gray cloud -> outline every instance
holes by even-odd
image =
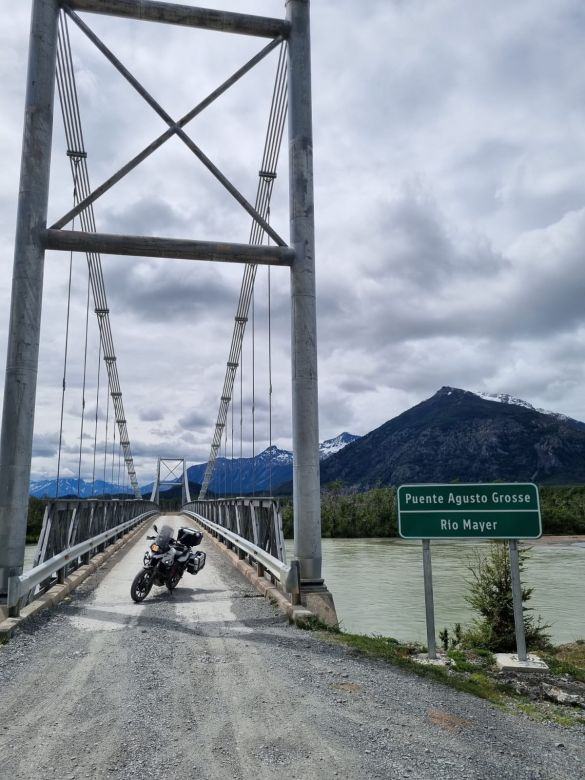
[[[480,0],[465,7],[447,0],[405,2],[372,0],[363,7],[347,0],[323,0],[312,7],[316,237],[321,437],[327,439],[345,429],[362,434],[431,394],[443,384],[516,395],[583,420],[584,338],[582,251],[585,226],[585,157],[582,50],[585,11],[580,0],[563,0],[553,8],[544,0]],[[206,460],[219,404],[243,268],[219,264],[104,257],[103,266],[129,432],[141,482],[152,477],[157,456],[176,448],[196,463]],[[95,204],[98,230],[247,242],[251,220],[180,142],[174,138]],[[254,39],[133,23],[88,14],[88,22],[174,117],[185,112],[261,47]],[[71,32],[92,184],[103,181],[164,129],[162,122],[82,36]],[[187,127],[190,134],[251,201],[255,195],[274,68],[274,56]],[[0,230],[4,284],[0,284],[0,351],[6,343],[30,4],[16,3],[0,34],[2,48]],[[69,257],[49,252],[46,263],[35,432],[35,470],[50,473],[60,406]],[[273,439],[291,447],[289,273],[273,268],[271,318]],[[87,272],[84,257],[74,256],[62,467],[75,473],[83,370]],[[255,447],[264,447],[269,436],[266,268],[258,271],[255,311]],[[60,120],[57,115],[49,219],[71,208],[72,189]],[[98,339],[95,317],[90,310],[83,473],[91,473]],[[271,221],[286,238],[288,219],[286,140],[273,199]],[[252,406],[251,321],[244,345],[244,408]],[[282,0],[250,0],[246,12],[282,16]],[[104,441],[106,400],[102,365],[98,440]],[[251,420],[246,414],[242,446],[252,450]],[[216,7],[231,7],[229,0],[218,0]],[[239,376],[233,396],[239,405]]]
[[[58,434],[43,434],[34,436],[33,445],[33,457],[38,458],[51,458],[57,455],[59,439]]]
[[[140,410],[139,416],[140,420],[150,422],[160,421],[163,417],[163,410],[158,407],[153,406],[153,407],[144,408]]]

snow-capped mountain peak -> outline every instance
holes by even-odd
[[[343,433],[334,438],[325,441],[320,444],[320,460],[324,460],[333,454],[338,452],[346,446],[354,441],[358,440],[361,437],[344,432]]]
[[[540,408],[535,407],[528,402],[505,393],[497,394],[482,392],[473,393],[482,399],[489,401],[518,406],[534,411],[554,417],[560,420],[569,420],[572,419],[563,414]]]

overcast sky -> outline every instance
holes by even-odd
[[[312,11],[313,99],[321,441],[345,430],[363,435],[446,385],[517,396],[539,406],[585,420],[585,54],[585,7],[581,0],[353,0],[314,0]],[[158,456],[180,456],[192,463],[207,461],[221,393],[243,268],[219,264],[102,256],[128,428],[140,484],[152,479]],[[178,139],[173,139],[94,206],[98,231],[247,242],[251,220]],[[265,40],[84,15],[85,20],[173,116],[180,117],[265,44]],[[95,187],[165,129],[161,120],[70,23],[91,184]],[[13,2],[0,30],[0,367],[3,389],[31,2]],[[188,127],[190,135],[250,200],[254,200],[276,64],[274,54]],[[62,253],[47,253],[32,478],[56,474],[69,259]],[[252,455],[252,385],[256,400],[254,451],[269,446],[267,270],[257,275],[254,352],[254,383],[250,327],[243,356],[243,455]],[[272,413],[273,443],[291,449],[289,277],[286,269],[271,270]],[[85,257],[73,256],[71,326],[61,473],[77,475],[87,279]],[[71,208],[73,194],[59,109],[56,105],[49,222]],[[91,315],[82,475],[91,478],[96,404],[97,325]],[[286,142],[275,187],[271,222],[288,239]],[[283,0],[222,1],[212,7],[283,17]],[[106,398],[101,395],[97,474],[102,477]],[[236,384],[234,455],[240,455],[239,378]]]

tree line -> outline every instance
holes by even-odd
[[[324,538],[343,537],[347,538],[366,537],[394,537],[398,535],[398,529],[395,487],[382,487],[363,492],[353,492],[339,480],[323,488],[321,501],[322,533]],[[544,535],[585,535],[585,485],[573,486],[539,486],[539,492]],[[40,534],[46,500],[30,497],[27,525],[27,543],[36,543]],[[293,538],[293,521],[292,500],[281,499],[285,538]],[[180,498],[161,499],[161,511],[180,511]]]
[[[398,525],[396,501],[396,489],[392,487],[382,487],[363,492],[352,492],[340,480],[326,486],[322,492],[321,507],[322,536],[326,538],[341,537],[347,538],[366,537],[398,537]],[[539,494],[544,535],[585,535],[585,485],[573,486],[539,486]],[[284,534],[286,538],[293,538],[293,514],[292,503],[288,498],[282,501]]]

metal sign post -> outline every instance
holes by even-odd
[[[509,547],[514,616],[515,630],[518,659],[522,662],[527,661],[527,656],[523,612],[522,587],[521,588],[518,542],[517,540],[509,540]]]
[[[435,630],[434,607],[433,589],[432,578],[432,569],[430,540],[422,539],[423,551],[423,565],[424,585],[425,601],[426,623],[427,636],[428,656],[431,660],[436,660],[436,647]]]

